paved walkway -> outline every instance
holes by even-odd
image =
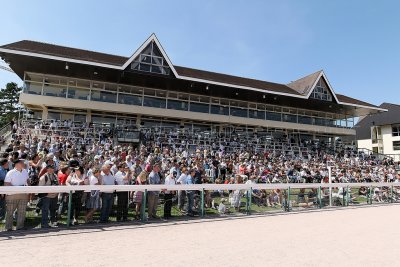
[[[300,213],[294,213],[270,216],[233,218],[208,221],[199,220],[184,222],[121,226],[95,229],[64,230],[57,232],[45,233],[37,231],[21,234],[11,233],[16,236],[0,235],[0,249],[3,253],[2,266],[71,266],[75,265],[92,266],[247,266],[400,266],[400,236],[400,205],[386,206]]]

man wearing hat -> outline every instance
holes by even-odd
[[[6,231],[11,231],[13,222],[13,214],[16,209],[18,213],[17,222],[17,230],[25,228],[24,227],[25,218],[26,214],[26,210],[28,199],[28,194],[14,194],[6,196],[6,223],[5,227]],[[20,159],[14,160],[14,169],[8,172],[5,178],[4,183],[5,186],[23,186],[28,185],[28,173],[25,168],[24,164],[24,160]]]

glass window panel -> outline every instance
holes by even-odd
[[[152,64],[157,65],[158,65],[162,66],[163,64],[163,58],[161,57],[153,56],[152,59]]]
[[[68,90],[68,98],[84,100],[90,100],[90,90],[88,89],[73,88],[69,87]]]
[[[169,109],[180,110],[187,111],[188,109],[188,102],[175,100],[168,99],[167,104],[167,108]]]
[[[147,72],[150,72],[151,70],[151,65],[147,64],[145,64],[141,63],[140,65],[139,63],[139,70]]]
[[[247,109],[236,108],[234,107],[230,107],[230,115],[233,116],[244,117],[248,117],[247,113],[248,113]]]
[[[92,87],[92,88],[97,89],[104,89],[104,83],[98,82],[93,82]]]
[[[74,117],[74,121],[85,122],[86,122],[86,115],[80,114],[75,114]]]
[[[298,122],[302,124],[312,124],[312,119],[311,117],[303,116],[298,116]]]
[[[265,117],[265,111],[257,110],[249,110],[249,117],[252,118],[259,119],[263,119],[264,121]]]
[[[229,116],[229,107],[227,107],[216,105],[211,105],[211,113],[213,114]]]
[[[39,82],[43,82],[43,75],[37,74],[27,73],[25,79],[31,81]]]
[[[84,80],[77,80],[76,82],[76,86],[82,88],[90,88],[90,81]]]
[[[166,106],[166,101],[165,99],[149,97],[145,96],[144,99],[143,105],[148,107],[161,108],[165,108]]]
[[[25,92],[31,94],[41,95],[42,91],[42,83],[30,82],[25,82]]]
[[[61,116],[62,115],[58,112],[48,112],[48,119],[51,120],[60,120]]]
[[[296,123],[297,123],[297,115],[287,114],[283,114],[283,121],[287,122]]]
[[[397,150],[396,151],[400,150],[400,141],[393,141],[393,150]]]
[[[166,97],[166,91],[156,91],[156,96],[162,97]]]
[[[46,85],[43,88],[43,95],[47,96],[60,97],[66,97],[66,90],[67,92],[66,86],[47,85]]]
[[[266,112],[266,120],[281,121],[281,113],[271,112]]]
[[[147,89],[147,87],[144,91],[144,94],[147,96],[155,96],[156,94],[156,90],[151,89]]]
[[[117,84],[105,84],[105,90],[111,91],[113,92],[117,92],[117,86],[118,88]]]
[[[97,101],[111,103],[116,103],[116,99],[117,97],[116,93],[112,92],[100,91],[92,91],[91,101]]]
[[[124,94],[119,94],[118,99],[118,103],[123,104],[132,105],[136,105],[141,106],[142,104],[142,97],[140,96]]]
[[[315,118],[315,125],[325,126],[326,124],[326,120],[323,118]]]
[[[197,112],[205,113],[209,113],[209,104],[196,103],[192,102],[190,104],[190,111]]]
[[[146,63],[151,63],[151,56],[149,55],[141,54],[140,56],[141,60],[139,61]]]
[[[151,67],[151,72],[154,73],[163,74],[164,72],[164,68],[159,66],[153,65]]]

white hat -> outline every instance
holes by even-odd
[[[108,160],[103,164],[106,165],[114,165],[114,162],[110,161],[112,160]]]
[[[94,159],[100,159],[100,155],[96,155],[95,154]]]

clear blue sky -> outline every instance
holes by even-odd
[[[400,78],[400,15],[400,1],[350,0],[325,1],[321,0],[265,1],[236,1],[232,0],[220,1],[171,1],[128,1],[82,1],[49,1],[14,0],[1,2],[0,45],[20,40],[27,39],[126,56],[130,56],[136,49],[154,31],[174,64],[189,67],[282,83],[286,83],[321,69],[323,69],[335,91],[353,97],[378,105],[383,102],[400,103]],[[2,87],[9,81],[21,82],[17,76],[0,71],[0,83]]]

